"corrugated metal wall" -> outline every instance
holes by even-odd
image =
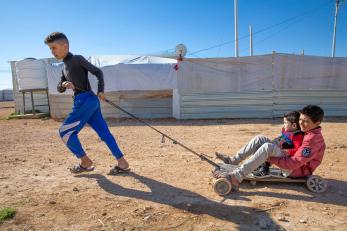
[[[289,91],[271,92],[273,91],[251,92],[223,92],[193,93],[176,96],[177,90],[174,94],[174,104],[180,105],[179,113],[173,116],[180,119],[203,119],[226,118],[267,118],[282,117],[284,113],[293,110],[299,110],[303,107],[309,104],[315,104],[321,106],[324,110],[326,116],[347,116],[347,91],[315,90],[287,90]]]
[[[281,117],[286,112],[293,110],[297,110],[309,104],[313,104],[321,106],[324,110],[326,116],[347,116],[347,91],[318,90],[290,90],[286,91],[274,92],[274,96],[273,100],[274,104],[273,112],[275,117]]]
[[[111,92],[107,92],[106,95],[107,98],[129,112],[141,118],[172,118],[172,90],[163,90],[159,91],[133,91]],[[52,118],[57,119],[64,119],[68,114],[71,110],[72,106],[72,95],[61,94],[63,95],[49,95],[51,110],[51,114]],[[118,110],[103,102],[102,107],[103,116],[106,118],[128,118],[131,117]]]
[[[174,99],[180,101],[173,104],[179,103],[180,107],[180,112],[179,119],[200,119],[223,118],[272,118],[273,114],[272,110],[273,106],[272,97],[273,96],[271,91],[265,91],[261,92],[227,92],[223,93],[219,92],[195,93],[180,95],[179,99]],[[177,115],[175,115],[176,119]]]

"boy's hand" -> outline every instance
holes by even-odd
[[[289,151],[285,149],[282,149],[283,154],[286,154],[284,155],[289,156]]]
[[[103,101],[105,101],[106,97],[105,99],[105,94],[103,92],[99,92],[98,95],[99,99]]]
[[[62,86],[68,89],[72,89],[72,91],[75,87],[72,82],[66,81],[62,83]]]

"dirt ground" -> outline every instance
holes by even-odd
[[[14,113],[14,101],[3,101],[1,102],[0,103],[0,119],[6,119],[13,111]]]
[[[219,196],[213,191],[210,178],[212,167],[189,152],[167,140],[161,144],[161,137],[151,129],[132,120],[109,121],[110,128],[131,165],[132,173],[112,177],[106,174],[115,163],[106,146],[89,127],[84,128],[80,134],[80,139],[86,151],[95,162],[96,170],[91,173],[72,175],[67,168],[78,162],[63,144],[58,135],[59,122],[49,119],[23,120],[0,120],[0,208],[9,207],[17,208],[16,216],[0,225],[1,230],[200,230],[347,230],[347,142],[347,118],[328,118],[322,125],[327,147],[322,165],[317,169],[316,174],[326,179],[329,185],[327,192],[319,194],[311,193],[302,183],[258,183],[255,187],[244,181],[239,191],[224,197]],[[270,137],[278,136],[281,126],[281,120],[208,120],[178,121],[177,120],[145,120],[157,128],[177,139],[192,149],[212,156],[215,151],[230,153],[234,153],[253,136],[260,133]]]

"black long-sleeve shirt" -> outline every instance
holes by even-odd
[[[72,53],[68,53],[66,57],[63,59],[64,65],[61,80],[58,85],[57,89],[59,92],[63,92],[67,89],[61,85],[65,81],[71,82],[75,86],[74,93],[75,96],[83,92],[92,90],[89,82],[88,75],[88,71],[95,75],[98,80],[98,92],[104,92],[104,83],[103,72],[98,68],[87,61],[83,56],[79,55],[73,55]]]

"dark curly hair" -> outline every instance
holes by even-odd
[[[290,123],[296,124],[297,128],[300,129],[299,121],[300,113],[299,111],[291,111],[291,112],[284,114],[284,116],[283,117],[287,119]]]
[[[322,108],[316,105],[306,105],[301,111],[300,109],[300,113],[305,115],[309,117],[314,123],[319,121],[320,122],[322,121],[324,116],[324,112]]]

